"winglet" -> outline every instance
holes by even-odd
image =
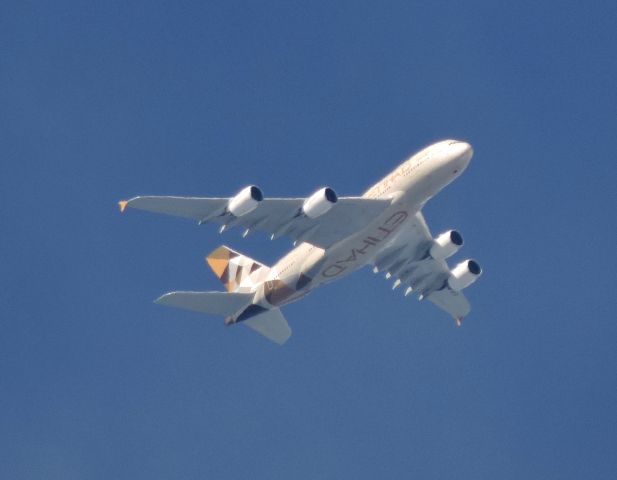
[[[128,203],[128,200],[122,200],[118,202],[118,203],[120,210],[121,213],[124,212],[125,209]]]
[[[456,319],[455,317],[455,322],[457,327],[461,327],[462,323],[463,317],[457,317]]]

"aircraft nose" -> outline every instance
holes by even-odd
[[[468,162],[471,158],[473,154],[473,150],[472,146],[468,143],[463,141],[458,141],[451,145],[451,149],[455,156],[464,160]]]
[[[457,141],[449,145],[452,156],[458,166],[459,171],[465,169],[469,163],[473,155],[473,150],[472,146],[468,143],[463,141]]]

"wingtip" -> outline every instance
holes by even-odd
[[[174,292],[168,292],[164,294],[163,294],[153,301],[153,303],[160,304],[166,303],[165,302],[165,300]]]
[[[121,213],[123,213],[126,208],[127,204],[128,204],[128,200],[122,200],[118,202],[119,208]]]
[[[463,319],[463,317],[457,317],[456,316],[455,321],[457,327],[461,327]]]

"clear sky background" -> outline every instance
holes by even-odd
[[[616,270],[617,2],[582,2],[356,2],[4,2],[0,8],[0,475],[1,479],[338,478],[613,479],[617,470],[617,331]],[[425,207],[432,233],[458,227],[467,244],[451,262],[475,256],[486,273],[467,293],[474,309],[460,330],[442,311],[391,289],[391,283],[365,269],[284,309],[295,334],[282,348],[243,327],[225,328],[221,319],[157,306],[151,302],[166,290],[221,290],[202,258],[222,242],[270,264],[292,246],[286,238],[271,242],[261,233],[242,240],[237,230],[218,236],[215,227],[136,211],[119,214],[116,201],[139,194],[226,196],[253,182],[271,196],[304,196],[327,184],[341,195],[358,195],[420,147],[452,136],[471,142],[476,153],[467,171]]]

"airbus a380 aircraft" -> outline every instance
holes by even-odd
[[[228,292],[172,292],[162,295],[156,302],[166,305],[211,314],[224,315],[226,324],[243,323],[275,342],[282,344],[290,337],[291,331],[279,308],[301,298],[320,285],[339,279],[367,264],[373,265],[373,272],[386,271],[386,278],[395,278],[393,288],[406,284],[405,295],[416,292],[450,314],[459,326],[471,307],[462,292],[483,273],[477,261],[465,260],[450,270],[445,259],[456,253],[463,243],[462,235],[454,229],[432,238],[421,211],[425,203],[462,173],[470,162],[474,150],[468,143],[456,140],[445,140],[427,147],[411,157],[360,197],[340,197],[329,187],[322,188],[307,198],[265,198],[258,187],[249,185],[232,198],[217,198],[142,196],[119,202],[121,212],[128,207],[195,219],[200,224],[210,222],[221,224],[220,232],[234,226],[244,227],[244,237],[253,229],[269,232],[272,238],[289,235],[294,241],[294,248],[270,268],[225,246],[220,246],[206,257],[206,261],[225,286]]]

